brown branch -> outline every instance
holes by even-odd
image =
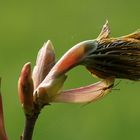
[[[23,134],[20,139],[21,140],[32,140],[33,133],[35,124],[37,120],[39,113],[35,114],[31,117],[27,116],[26,115],[25,121],[25,125],[24,129]]]

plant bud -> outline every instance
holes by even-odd
[[[33,70],[33,75],[32,75],[34,83],[34,88],[36,89],[38,85],[42,82],[49,72],[52,67],[54,66],[55,62],[55,55],[53,46],[50,40],[48,42],[44,44],[42,48],[40,49],[37,57],[36,64]]]
[[[18,88],[19,98],[24,110],[25,114],[31,115],[33,108],[33,81],[31,75],[32,77],[31,67],[30,63],[26,63],[23,67],[19,78],[18,84]]]

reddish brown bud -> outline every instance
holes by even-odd
[[[33,109],[33,83],[31,75],[32,74],[31,71],[31,67],[30,63],[26,63],[23,67],[19,78],[18,84],[18,88],[19,98],[21,102],[21,103],[23,106],[24,112],[27,114],[31,114]]]

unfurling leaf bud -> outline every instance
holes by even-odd
[[[19,97],[20,101],[23,106],[23,107],[25,114],[30,115],[32,113],[33,107],[33,83],[32,76],[31,67],[30,63],[26,63],[23,67],[19,78],[18,85],[18,89]]]
[[[40,50],[37,57],[36,64],[33,70],[33,75],[32,75],[34,83],[34,88],[36,89],[38,85],[42,82],[49,72],[52,67],[54,66],[55,62],[55,55],[53,46],[50,40],[48,40],[47,43],[46,42]]]
[[[90,49],[96,49],[96,41],[90,40],[87,41],[85,41],[78,44],[68,51],[53,67],[50,71],[48,75],[45,78],[40,84],[34,92],[35,102],[38,100],[40,102],[48,102],[48,98],[50,101],[50,97],[51,98],[60,92],[60,90],[61,90],[65,80],[66,80],[66,76],[65,74],[67,71],[81,63],[85,56],[86,53],[87,55]],[[93,47],[94,45],[94,48]]]

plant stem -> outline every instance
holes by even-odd
[[[39,113],[37,114],[35,114],[31,117],[26,116],[25,123],[24,132],[23,130],[23,135],[21,136],[21,140],[32,140],[33,130],[34,132],[34,127],[38,117]]]
[[[1,76],[0,78],[0,140],[8,140],[8,139],[5,128],[4,119],[3,105],[2,101],[1,88]]]

